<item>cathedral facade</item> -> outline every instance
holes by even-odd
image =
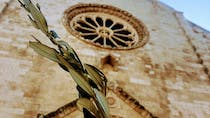
[[[110,109],[110,114],[112,118],[150,118],[154,117],[163,118],[210,118],[210,32],[189,21],[184,17],[182,12],[177,11],[161,2],[154,0],[64,0],[34,0],[33,3],[39,3],[48,23],[50,29],[54,30],[58,33],[60,37],[71,45],[77,53],[83,63],[91,64],[102,70],[108,79],[108,88],[107,99]],[[0,102],[0,117],[5,118],[26,118],[37,117],[37,114],[42,114],[47,117],[58,118],[82,118],[83,113],[76,109],[75,100],[78,96],[76,85],[67,72],[65,72],[55,63],[37,54],[28,46],[28,42],[34,40],[31,36],[32,35],[49,46],[53,46],[48,39],[38,30],[32,26],[27,17],[27,12],[20,7],[19,3],[15,0],[2,0],[0,3]]]

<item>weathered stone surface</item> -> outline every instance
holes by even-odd
[[[44,0],[37,0],[40,4],[41,8],[47,19],[50,29],[54,29],[61,36],[74,48],[83,62],[91,64],[101,68],[109,80],[116,83],[130,95],[134,97],[142,105],[155,116],[162,118],[176,118],[187,117],[206,118],[210,117],[210,71],[210,33],[199,27],[190,23],[178,12],[161,3],[150,0],[134,0],[130,1],[112,0],[58,0],[54,1]],[[32,27],[27,18],[27,13],[19,5],[17,1],[9,2],[8,7],[0,17],[0,111],[0,117],[5,118],[27,118],[36,117],[37,113],[49,113],[77,98],[77,93],[74,82],[67,73],[60,69],[58,65],[36,54],[32,49],[28,47],[28,41],[33,39],[29,36],[32,34],[45,43],[51,45],[47,39],[43,34]],[[147,27],[150,33],[150,38],[148,43],[143,47],[126,51],[121,51],[102,49],[85,43],[77,39],[66,31],[62,23],[63,12],[69,7],[80,2],[87,3],[96,3],[113,5],[129,12],[142,21]],[[110,96],[115,99],[116,103],[110,106],[112,115],[118,115],[126,118],[131,114],[136,112],[133,108],[132,104],[128,104],[115,94],[111,92]],[[102,59],[111,54],[117,63],[114,70],[109,66],[101,66]],[[82,117],[81,113],[77,111],[64,118],[73,117]],[[0,1],[0,6],[5,6],[4,2]],[[143,116],[143,111],[139,117]],[[138,117],[136,113],[134,117]]]

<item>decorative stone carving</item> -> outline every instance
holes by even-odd
[[[145,25],[140,21],[129,13],[125,11],[115,7],[107,5],[93,4],[78,4],[76,5],[71,7],[65,11],[64,22],[65,25],[69,32],[77,37],[82,40],[86,42],[94,45],[100,47],[112,49],[129,49],[136,48],[142,46],[148,41],[149,35],[149,34]]]

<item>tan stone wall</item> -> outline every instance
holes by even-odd
[[[50,29],[53,29],[74,48],[83,62],[91,64],[101,68],[108,78],[111,83],[116,83],[137,100],[150,112],[154,115],[161,118],[195,118],[206,118],[210,117],[210,82],[209,73],[206,69],[210,70],[210,38],[209,34],[198,28],[191,25],[181,14],[162,4],[151,0],[133,0],[129,1],[121,0],[58,0],[54,1],[46,0],[36,0],[40,3],[41,8],[47,19]],[[0,15],[0,105],[0,116],[3,118],[28,118],[35,117],[37,113],[48,113],[69,102],[77,98],[77,94],[74,81],[56,64],[36,54],[32,49],[28,47],[28,41],[33,39],[29,36],[32,34],[42,41],[50,45],[50,43],[45,36],[31,26],[26,17],[27,13],[20,7],[16,0],[12,0]],[[103,49],[89,45],[77,39],[67,32],[62,23],[62,19],[63,11],[69,7],[80,2],[90,3],[89,2],[109,4],[118,7],[131,13],[146,25],[150,33],[150,37],[149,41],[144,47],[126,51],[119,51]],[[131,113],[135,115],[132,117],[138,117],[131,108],[118,98],[115,94],[110,92],[111,95],[116,101],[111,109],[112,114],[120,116],[124,118],[131,117]],[[116,61],[115,69],[109,66],[101,66],[101,60],[108,55],[112,55]],[[79,112],[77,111],[72,114],[72,117],[78,117]],[[2,1],[0,6],[5,6]]]

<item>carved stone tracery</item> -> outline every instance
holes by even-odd
[[[136,48],[142,46],[148,41],[149,35],[149,34],[144,24],[136,18],[129,13],[125,11],[115,7],[107,5],[93,4],[79,4],[72,7],[71,7],[65,11],[64,19],[64,23],[66,27],[69,31],[72,34],[76,36],[80,39],[86,42],[100,47],[112,49],[129,49]]]

